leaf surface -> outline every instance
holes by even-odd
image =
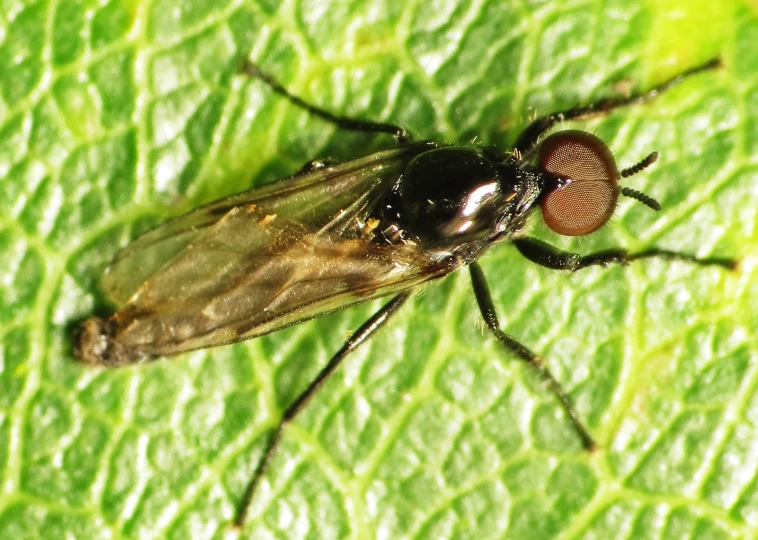
[[[500,245],[482,259],[506,331],[544,356],[601,448],[584,453],[560,408],[530,370],[505,354],[483,330],[465,272],[424,288],[372,342],[350,357],[287,431],[282,445],[256,496],[244,534],[254,538],[726,538],[758,535],[758,294],[756,220],[758,199],[758,12],[753,2],[494,1],[373,2],[313,1],[8,1],[0,18],[0,517],[0,538],[222,538],[266,441],[285,410],[340,345],[381,303],[358,307],[248,342],[119,370],[93,370],[75,363],[70,352],[73,327],[87,315],[109,312],[96,280],[115,252],[146,228],[214,199],[291,174],[312,158],[351,159],[392,143],[390,139],[340,131],[235,72],[240,58],[250,56],[294,93],[335,113],[403,124],[419,138],[508,146],[532,116],[652,84],[717,55],[726,68],[694,77],[647,105],[625,109],[599,121],[571,124],[595,132],[608,142],[623,167],[657,149],[662,156],[655,166],[627,182],[662,202],[660,214],[624,199],[611,226],[585,239],[560,240],[534,218],[534,234],[561,247],[585,253],[618,245],[636,251],[652,246],[740,260],[737,272],[655,260],[565,275],[525,262],[512,246]]]

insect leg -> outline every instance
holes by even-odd
[[[525,153],[532,148],[544,133],[558,123],[575,118],[596,116],[605,114],[617,108],[637,104],[641,104],[651,100],[675,85],[692,76],[702,72],[719,68],[722,64],[719,58],[714,58],[698,66],[691,68],[644,92],[633,94],[625,97],[607,98],[591,104],[553,113],[536,119],[525,129],[521,133],[517,139],[515,149]]]
[[[568,415],[585,449],[590,451],[595,448],[596,444],[584,426],[575,410],[571,400],[551,374],[545,365],[543,358],[539,356],[517,341],[503,332],[500,327],[495,308],[484,273],[478,263],[474,262],[469,267],[474,292],[482,316],[488,328],[498,341],[507,349],[536,370],[541,380],[559,400],[564,410]]]
[[[385,123],[366,121],[351,118],[337,115],[313,105],[292,94],[274,78],[246,59],[241,68],[241,72],[253,78],[257,78],[264,82],[276,92],[310,113],[334,124],[340,128],[355,131],[378,133],[387,133],[393,135],[401,144],[411,141],[411,135],[406,129],[396,125]]]
[[[692,255],[668,250],[653,248],[637,253],[631,254],[622,249],[611,249],[587,255],[581,255],[561,250],[549,244],[533,238],[523,237],[512,241],[521,254],[532,262],[551,269],[575,271],[592,266],[602,266],[606,267],[615,264],[624,265],[636,260],[656,258],[686,262],[706,266],[716,265],[729,269],[736,269],[737,261],[733,259],[716,257],[710,258],[699,258]]]
[[[282,418],[266,448],[255,472],[247,487],[233,523],[239,529],[243,528],[253,496],[260,480],[265,473],[280,442],[285,428],[297,415],[336,369],[344,358],[367,340],[391,318],[410,296],[410,292],[403,292],[392,299],[381,308],[356,331],[334,355],[311,383],[285,411]]]

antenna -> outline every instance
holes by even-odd
[[[634,199],[644,204],[655,211],[659,211],[661,207],[660,203],[653,198],[640,191],[631,188],[625,187],[621,189],[621,195]],[[656,162],[659,156],[658,152],[653,152],[636,164],[628,168],[623,169],[620,173],[621,178],[626,178],[638,173]]]
[[[636,164],[631,167],[623,169],[620,173],[622,178],[626,178],[633,175],[638,173],[651,165],[657,161],[659,155],[658,152],[653,152]]]
[[[659,202],[653,198],[647,195],[640,191],[632,189],[633,188],[623,187],[621,190],[621,194],[627,197],[632,198],[644,204],[650,208],[655,211],[661,210],[661,206]]]

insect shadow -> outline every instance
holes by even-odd
[[[487,328],[504,349],[533,368],[563,408],[584,448],[591,451],[597,445],[577,414],[571,400],[551,374],[544,359],[501,329],[487,281],[477,259],[496,243],[509,240],[527,260],[554,270],[576,271],[593,266],[624,265],[641,259],[660,258],[734,269],[736,261],[722,258],[704,258],[656,248],[632,254],[620,248],[582,255],[564,251],[522,233],[526,218],[538,207],[547,226],[563,236],[588,235],[605,225],[613,214],[620,196],[630,197],[656,211],[661,207],[652,197],[618,183],[655,163],[656,151],[621,170],[607,146],[597,136],[578,130],[553,130],[563,121],[602,115],[624,106],[644,103],[689,77],[719,67],[716,59],[690,69],[646,91],[557,112],[535,119],[519,134],[512,151],[445,144],[437,141],[416,141],[403,127],[339,116],[315,106],[288,92],[279,82],[248,61],[240,71],[263,82],[296,105],[344,130],[394,135],[397,147],[341,163],[310,161],[296,176],[213,202],[146,232],[117,254],[102,277],[102,288],[121,308],[108,318],[93,317],[80,324],[74,339],[74,356],[87,364],[114,367],[144,362],[158,357],[250,339],[337,310],[380,297],[392,297],[348,339],[283,414],[243,495],[233,524],[243,527],[251,502],[289,424],[345,358],[391,319],[418,286],[468,266],[475,299]]]

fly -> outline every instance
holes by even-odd
[[[657,211],[659,202],[636,190],[618,185],[621,180],[638,173],[657,161],[656,151],[630,167],[619,169],[609,148],[597,137],[581,130],[553,130],[562,121],[604,114],[621,106],[644,103],[686,78],[720,66],[716,59],[688,70],[643,93],[606,100],[537,118],[517,137],[513,151],[450,145],[435,141],[413,142],[409,132],[397,126],[337,116],[303,101],[250,63],[243,65],[245,74],[263,81],[298,106],[345,129],[395,135],[398,146],[340,164],[312,161],[293,177],[213,202],[145,233],[117,254],[102,277],[102,287],[121,308],[108,319],[90,318],[76,331],[74,355],[86,364],[114,367],[144,362],[159,357],[246,340],[328,313],[381,297],[392,297],[346,341],[298,398],[287,408],[248,485],[234,520],[242,528],[259,481],[266,472],[286,427],[347,355],[367,340],[395,314],[420,284],[440,279],[463,267],[469,268],[475,297],[486,326],[506,350],[535,369],[562,406],[585,449],[592,450],[596,444],[575,411],[572,401],[550,373],[542,358],[501,330],[486,278],[476,260],[494,244],[509,239],[525,258],[551,269],[575,271],[592,266],[605,266],[656,257],[733,268],[734,260],[703,258],[655,248],[632,255],[619,248],[583,256],[563,251],[521,232],[527,217],[539,207],[545,223],[559,235],[585,236],[605,225],[613,214],[620,195],[632,198]]]

